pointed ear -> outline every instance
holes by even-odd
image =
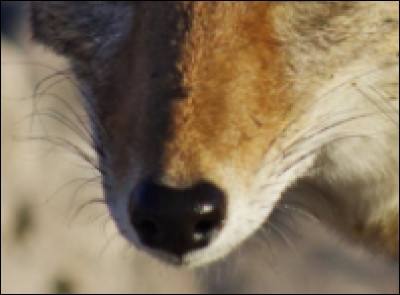
[[[133,21],[134,3],[119,1],[114,2],[106,1],[33,1],[30,8],[31,12],[31,23],[33,39],[50,47],[58,53],[77,60],[87,60],[97,57],[103,58],[112,54],[117,42],[121,41],[126,34],[130,31]]]

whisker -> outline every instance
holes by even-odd
[[[91,137],[86,134],[82,131],[78,125],[77,125],[70,119],[66,116],[60,112],[53,108],[48,108],[47,111],[39,112],[36,114],[39,115],[45,116],[52,119],[66,127],[83,140],[90,146],[92,146],[92,141]]]
[[[398,114],[398,110],[396,111],[392,105],[391,107],[389,103],[386,104],[386,105],[393,108],[394,110],[391,112],[386,111],[380,104],[373,99],[364,91],[359,87],[356,87],[357,91],[358,91],[369,101],[378,109],[380,110],[382,114],[383,114],[391,121],[395,124],[398,124],[398,119],[394,118],[388,115],[395,113],[393,114]],[[369,87],[369,88],[382,97],[382,93],[381,95],[374,87],[370,86]]]
[[[75,188],[72,194],[72,196],[70,200],[70,208],[71,210],[74,200],[75,202],[76,197],[81,190],[86,186],[89,184],[95,183],[97,181],[97,177],[92,177],[94,178],[90,178],[86,179],[80,184]]]
[[[334,142],[339,141],[346,139],[353,138],[371,138],[370,136],[366,135],[346,135],[344,136],[339,136],[330,140],[327,142],[323,143],[312,149],[301,155],[282,169],[280,175],[284,174],[286,172],[291,168],[296,165],[305,160],[309,157],[313,155],[317,152],[330,145]]]
[[[48,142],[66,149],[66,150],[71,151],[72,151],[83,159],[91,166],[101,173],[104,174],[105,172],[99,166],[95,158],[88,155],[83,151],[75,144],[61,137],[53,136],[30,136],[32,137],[28,137],[28,139],[33,140],[47,141]]]
[[[300,206],[296,206],[286,203],[282,203],[284,204],[280,204],[275,208],[278,210],[283,211],[281,212],[286,212],[291,211],[289,212],[295,213],[307,219],[311,220],[316,223],[320,223],[320,221],[315,215],[308,211],[304,209],[299,207]]]
[[[53,198],[57,197],[57,195],[60,195],[63,190],[64,190],[69,186],[74,184],[75,183],[84,181],[88,180],[85,178],[76,178],[71,180],[66,183],[65,183],[61,186],[55,191],[51,194],[51,196],[45,199],[42,204],[39,205],[44,205],[49,203]]]
[[[93,198],[95,199],[91,199],[87,201],[86,201],[77,208],[73,215],[71,220],[76,219],[79,214],[81,214],[82,210],[86,208],[90,205],[97,204],[106,205],[105,201],[103,199],[99,198]]]
[[[308,135],[307,132],[311,131],[314,129],[312,128],[308,128],[311,130],[305,130],[307,131],[303,134],[308,136],[302,136],[297,139],[284,148],[283,152],[283,156],[286,157],[292,154],[291,152],[287,153],[288,150],[293,149],[293,147],[297,147],[297,145],[305,142],[324,132],[339,126],[342,124],[348,123],[356,120],[365,118],[374,115],[376,115],[376,113],[366,113],[357,115],[349,117],[348,117],[344,119],[336,121],[326,126],[323,126],[317,130],[315,132]]]
[[[285,242],[292,250],[295,254],[296,254],[297,258],[301,258],[301,256],[299,252],[297,247],[295,245],[285,233],[281,230],[280,230],[279,226],[275,225],[271,220],[267,223],[267,226],[271,227],[271,229],[275,231]]]
[[[81,115],[78,114],[78,113],[67,100],[63,98],[59,95],[55,93],[43,92],[38,95],[44,96],[48,96],[56,99],[58,101],[56,102],[61,102],[62,105],[67,108],[69,112],[73,115],[74,118],[78,120],[79,123],[87,134],[88,135],[90,136],[91,132],[87,125],[87,122],[83,120]]]

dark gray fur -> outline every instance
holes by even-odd
[[[129,32],[133,22],[133,7],[132,3],[121,1],[114,2],[104,1],[36,1],[31,4],[31,16],[33,39],[50,47],[58,53],[73,59],[75,61],[88,63],[94,60],[100,61],[104,61],[115,53],[118,43],[122,41]]]

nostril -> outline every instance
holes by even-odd
[[[218,228],[215,223],[214,221],[208,220],[204,220],[195,224],[194,229],[194,240],[198,241],[201,240],[205,239],[209,239]]]
[[[213,230],[214,228],[214,223],[212,221],[206,220],[205,221],[201,221],[196,224],[195,227],[195,232],[197,232],[205,234]]]
[[[139,231],[144,235],[149,238],[153,238],[159,235],[160,234],[160,230],[156,223],[153,221],[149,219],[144,219],[140,220],[133,222],[138,231]]]

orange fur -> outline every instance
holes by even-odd
[[[167,144],[164,159],[164,166],[167,182],[171,185],[188,185],[202,178],[210,178],[218,182],[218,176],[215,171],[217,165],[222,165],[227,161],[232,161],[239,171],[250,174],[268,147],[288,120],[294,102],[285,72],[285,57],[276,38],[272,18],[274,7],[272,3],[224,2],[213,3],[207,2],[196,2],[191,9],[192,27],[185,37],[182,58],[179,63],[179,68],[182,72],[184,88],[191,91],[186,99],[174,102],[173,109],[173,137]]]

